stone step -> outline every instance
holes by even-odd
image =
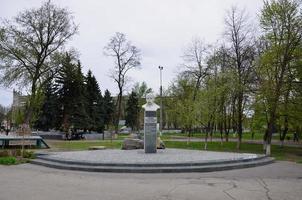
[[[220,171],[225,170],[238,169],[252,167],[264,165],[271,163],[275,160],[270,157],[263,157],[260,159],[247,161],[245,162],[223,163],[217,164],[213,164],[197,166],[164,166],[166,167],[158,166],[148,166],[150,167],[144,166],[89,166],[85,165],[73,164],[72,165],[64,163],[39,159],[40,158],[29,161],[33,164],[39,165],[47,167],[59,169],[72,170],[92,172],[103,172],[126,173],[165,173],[188,172],[205,172]]]
[[[88,162],[71,160],[67,160],[57,159],[51,158],[46,155],[38,155],[37,158],[47,161],[51,161],[64,164],[73,165],[94,166],[112,166],[133,167],[159,167],[188,166],[199,166],[210,165],[225,164],[229,163],[246,162],[259,160],[268,157],[264,155],[258,155],[257,157],[240,159],[229,160],[229,159],[224,160],[220,159],[221,160],[207,161],[199,162],[179,163],[138,163],[134,164],[122,163],[116,163]]]

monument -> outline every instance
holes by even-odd
[[[140,150],[127,151],[115,149],[103,150],[85,151],[58,152],[54,153],[37,155],[37,159],[31,160],[31,163],[39,165],[62,169],[83,171],[100,172],[136,173],[160,173],[199,172],[203,172],[218,171],[230,169],[239,169],[247,167],[258,166],[271,163],[275,160],[264,155],[244,153],[218,152],[178,149],[170,149],[162,150],[157,153],[157,111],[160,107],[155,104],[153,95],[147,95],[146,99],[147,103],[142,107],[145,109],[144,116],[144,141],[139,139],[129,138],[124,140],[124,149],[141,149],[144,143],[144,153]]]
[[[160,107],[156,104],[154,102],[154,98],[153,94],[148,94],[147,93],[146,98],[147,103],[142,106],[144,109],[145,110],[144,115],[144,149],[145,153],[156,153],[157,149],[157,111]]]

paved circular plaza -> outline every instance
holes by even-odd
[[[47,155],[47,158],[52,159],[68,161],[81,162],[92,163],[113,164],[131,164],[135,165],[144,164],[182,164],[199,163],[203,163],[223,161],[230,161],[249,159],[257,158],[257,154],[241,153],[213,152],[209,151],[186,150],[176,149],[166,149],[164,150],[159,150],[154,154],[148,154],[144,153],[144,150],[104,150],[84,151],[62,152],[55,153]]]
[[[148,154],[144,153],[144,150],[102,150],[84,151],[62,152],[55,152],[46,154],[38,155],[36,159],[32,160],[31,163],[53,168],[62,169],[83,171],[100,172],[134,173],[161,173],[184,172],[202,172],[217,171],[250,167],[268,164],[274,161],[273,159],[262,155],[243,153],[214,152],[208,151],[186,150],[180,149],[167,149],[163,150],[159,150],[156,154]]]

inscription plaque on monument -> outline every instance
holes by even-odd
[[[145,153],[156,153],[156,149],[157,127],[157,122],[156,118],[152,117],[147,117],[149,113],[155,113],[156,115],[156,111],[146,111],[145,114],[145,127],[144,131],[145,131],[144,137]]]
[[[159,107],[158,105],[154,103],[154,97],[150,94],[146,96],[147,103],[142,107],[145,109],[144,122],[144,147],[145,153],[156,153],[157,131],[157,110]]]

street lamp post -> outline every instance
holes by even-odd
[[[162,134],[163,119],[162,116],[163,107],[162,96],[162,73],[163,67],[161,66],[158,67],[160,71],[160,127],[159,125],[160,137]]]

